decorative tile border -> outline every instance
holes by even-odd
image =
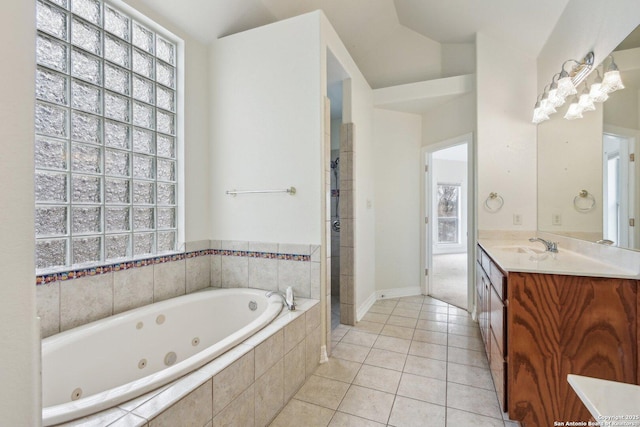
[[[166,255],[143,259],[128,261],[105,265],[52,273],[36,276],[36,285],[40,285],[58,281],[62,281],[120,271],[157,264],[176,261],[203,256],[212,255],[230,256],[256,258],[308,262],[312,259],[310,255],[289,254],[268,252],[245,251],[213,249]]]

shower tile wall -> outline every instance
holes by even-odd
[[[36,285],[37,313],[41,320],[41,335],[45,337],[121,312],[210,287],[245,287],[284,291],[288,286],[292,286],[297,297],[320,299],[320,246],[304,244],[299,245],[238,241],[205,241],[186,244],[187,252],[175,255],[119,264],[97,268],[39,276]]]
[[[354,159],[355,155],[354,146],[354,123],[342,124],[340,135],[339,187],[340,193],[339,214],[341,223],[340,240],[340,322],[349,325],[355,325],[354,292],[354,279],[355,275],[354,264],[354,254],[355,250],[354,239],[354,226],[355,222],[354,207],[354,194],[355,188]]]
[[[331,233],[331,295],[337,297],[340,293],[340,233],[335,231],[332,226]],[[340,181],[339,166],[335,167],[335,161],[340,157],[340,150],[336,149],[337,150],[331,150],[331,157],[332,165],[330,177],[331,181],[331,225],[339,218],[338,214],[340,189],[339,184]]]

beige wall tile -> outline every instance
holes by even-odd
[[[306,374],[307,378],[314,373],[319,363],[320,357],[321,335],[321,329],[322,328],[318,327],[308,335],[305,339],[306,365]]]
[[[277,362],[284,357],[284,333],[282,329],[254,348],[255,350],[255,377],[256,379],[260,377]]]
[[[284,400],[287,401],[294,395],[304,382],[306,377],[305,341],[302,341],[284,356],[284,370],[286,374],[284,377]]]
[[[222,268],[221,261],[222,255],[211,255],[210,257],[211,265],[210,270],[211,268],[211,287],[221,287],[222,279]]]
[[[287,353],[295,346],[300,342],[304,340],[305,336],[306,329],[305,322],[305,315],[302,315],[297,318],[284,327],[284,352]]]
[[[37,312],[37,316],[40,317],[41,334],[43,339],[44,338],[60,332],[60,282],[55,282],[36,286]]]
[[[255,425],[258,427],[266,426],[277,414],[284,405],[284,362],[282,358],[266,372],[266,373],[256,380],[255,385]]]
[[[253,427],[255,424],[255,407],[254,386],[253,384],[235,399],[217,415],[213,419],[212,427],[225,427],[229,426],[248,427]]]
[[[278,290],[278,259],[254,258],[248,258],[248,286],[252,288],[256,288],[275,291]]]
[[[113,308],[113,278],[112,273],[108,273],[95,276],[69,280],[60,282],[60,330],[62,331],[110,316]]]
[[[114,291],[114,314],[120,313],[135,308],[153,303],[154,273],[154,266],[144,266],[146,267],[135,268],[119,271],[113,273]]]
[[[212,418],[212,381],[209,380],[155,418],[150,421],[149,427],[173,427],[181,425],[198,426],[202,426]]]
[[[254,381],[255,352],[252,350],[233,363],[218,374],[213,377],[213,414],[216,415],[227,405],[251,385]]]
[[[154,265],[154,302],[156,302],[186,294],[186,279],[185,275],[186,269],[186,264],[185,260],[176,261],[157,264]]]
[[[249,276],[248,269],[248,257],[232,256],[221,256],[221,287],[227,288],[242,287],[248,287]]]
[[[186,259],[186,293],[190,293],[202,289],[209,287],[211,283],[211,262],[208,255],[204,256],[200,256]]]
[[[320,304],[317,304],[305,312],[306,320],[306,334],[310,333],[316,328],[320,325]]]
[[[284,292],[287,287],[292,287],[295,296],[306,298],[311,298],[310,267],[311,262],[285,260],[278,260],[278,286],[279,290]]]

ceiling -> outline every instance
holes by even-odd
[[[318,9],[322,9],[373,89],[427,80],[442,77],[441,49],[444,44],[466,44],[474,42],[476,31],[502,40],[534,56],[538,55],[569,0],[330,0],[138,0],[203,43],[210,43],[217,38]]]

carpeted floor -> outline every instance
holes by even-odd
[[[468,288],[467,265],[467,253],[459,254],[442,254],[433,256],[433,267],[431,273],[431,292],[430,296],[461,308],[467,309],[467,296]]]

